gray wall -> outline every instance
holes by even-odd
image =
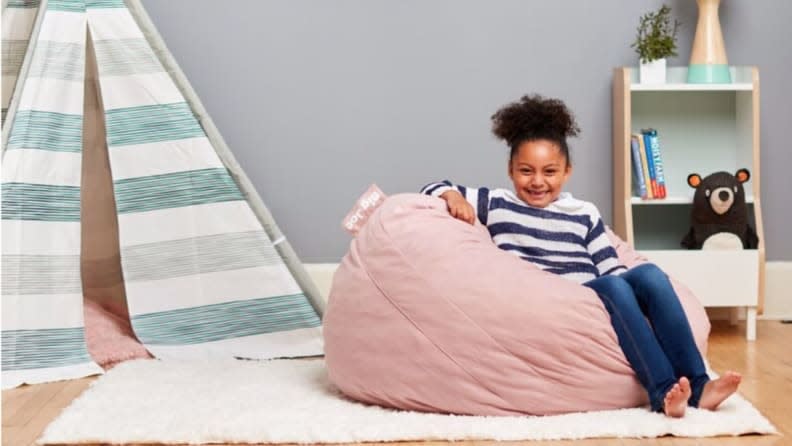
[[[428,181],[446,178],[465,185],[508,186],[505,147],[490,136],[490,116],[498,107],[532,91],[563,99],[576,114],[583,134],[570,142],[576,170],[567,187],[572,193],[598,204],[608,223],[611,215],[611,83],[613,67],[635,65],[638,58],[630,47],[640,14],[659,8],[661,1],[589,0],[530,1],[522,0],[280,0],[274,1],[145,0],[149,14],[218,127],[304,262],[337,262],[346,251],[350,238],[340,227],[340,221],[369,184],[375,181],[387,194],[416,191]],[[724,1],[719,12],[730,64],[755,65],[760,69],[762,101],[762,193],[768,260],[792,260],[792,241],[790,200],[792,153],[782,134],[790,130],[792,35],[788,23],[792,15],[792,2],[785,0],[759,0],[752,2]],[[671,66],[687,65],[698,11],[693,0],[666,0],[683,25],[679,38],[679,56],[668,61]]]

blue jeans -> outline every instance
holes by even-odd
[[[653,411],[662,411],[666,394],[682,375],[690,380],[692,393],[688,405],[697,407],[705,384],[709,381],[701,355],[696,345],[689,323],[677,296],[666,274],[655,265],[648,263],[632,268],[619,276],[611,275],[602,276],[584,284],[598,294],[609,314],[621,348],[639,380],[648,393]]]

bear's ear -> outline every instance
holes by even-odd
[[[687,181],[689,186],[693,188],[696,188],[701,184],[702,180],[699,174],[693,173],[688,176]]]
[[[738,181],[738,182],[742,183],[747,182],[750,178],[750,173],[748,169],[742,168],[736,172],[735,176]]]

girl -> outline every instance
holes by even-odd
[[[742,376],[734,372],[726,372],[720,379],[710,380],[683,309],[667,276],[655,265],[647,263],[628,270],[619,263],[617,255],[607,236],[600,214],[593,204],[576,199],[561,189],[573,172],[566,137],[577,136],[579,129],[572,115],[562,101],[534,95],[503,107],[492,116],[494,134],[512,148],[507,169],[515,190],[478,188],[472,189],[445,181],[426,185],[421,192],[445,199],[450,215],[473,225],[476,218],[487,227],[496,245],[545,270],[585,285],[595,291],[609,313],[622,350],[648,394],[652,409],[673,417],[683,417],[687,405],[713,410],[737,389]]]

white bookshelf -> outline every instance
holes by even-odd
[[[686,84],[687,67],[668,68],[666,85],[645,85],[639,83],[637,70],[623,67],[615,70],[613,84],[614,231],[673,277],[686,284],[706,307],[745,307],[748,319],[746,335],[748,339],[755,339],[755,317],[762,312],[764,284],[764,236],[761,217],[759,149],[759,85],[758,70],[754,67],[731,67],[733,84]],[[752,179],[744,185],[752,224],[760,238],[757,250],[725,251],[695,251],[683,249],[680,243],[690,227],[690,215],[694,190],[687,185],[688,174],[697,173],[704,177],[716,171],[735,172],[742,167],[750,169]],[[630,136],[644,128],[653,128],[658,130],[668,198],[645,200],[633,195]]]

